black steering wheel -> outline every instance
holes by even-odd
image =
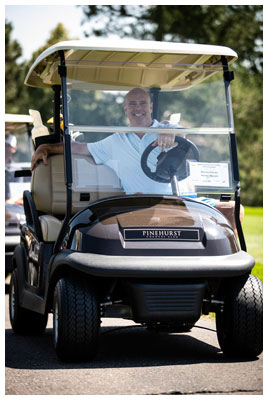
[[[150,154],[157,146],[152,146],[153,142],[149,145],[147,147],[144,151],[141,158],[141,166],[145,174],[150,178],[155,181],[165,183],[170,183],[173,177],[176,176],[178,181],[185,179],[189,175],[187,171],[187,165],[186,161],[187,159],[199,161],[199,151],[195,144],[189,140],[185,138],[181,137],[175,137],[175,141],[177,144],[177,146],[165,152],[161,152],[157,157],[157,163],[155,172],[152,172],[148,165],[147,161]]]

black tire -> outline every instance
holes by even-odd
[[[224,284],[224,305],[223,309],[216,312],[216,321],[218,341],[223,352],[226,356],[249,358],[258,356],[263,351],[263,306],[262,283],[258,278],[252,275],[248,275],[244,277],[237,278],[233,281],[229,281],[229,284]]]
[[[9,312],[10,320],[13,331],[17,334],[32,334],[34,335],[43,333],[46,328],[47,323],[48,315],[47,313],[43,315],[24,308],[19,305],[19,292],[17,275],[17,271],[14,270],[11,276],[9,292]]]
[[[100,316],[99,305],[94,290],[88,286],[87,282],[77,277],[67,277],[59,280],[55,288],[54,294],[53,311],[53,339],[56,352],[59,358],[64,361],[84,361],[92,359],[95,355],[97,351],[100,327]]]

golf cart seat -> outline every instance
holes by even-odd
[[[53,155],[48,158],[48,166],[41,162],[37,165],[32,174],[31,185],[31,193],[24,196],[24,205],[26,214],[31,215],[31,219],[35,224],[34,230],[38,233],[41,241],[52,242],[56,240],[62,224],[62,220],[66,213],[66,188],[64,178],[64,162],[63,155]],[[72,163],[73,167],[72,213],[74,214],[96,200],[107,197],[124,194],[121,187],[120,182],[114,171],[110,168],[104,165],[96,165],[91,157],[80,155],[73,155]],[[83,169],[89,178],[90,184],[84,184],[78,174],[78,164],[83,162]],[[31,201],[30,194],[33,200]]]

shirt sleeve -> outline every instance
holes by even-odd
[[[97,142],[87,144],[89,152],[93,156],[94,160],[97,164],[104,164],[108,162],[108,160],[112,159],[113,149],[115,141],[115,139],[114,134],[110,136]]]

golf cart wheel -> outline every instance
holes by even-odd
[[[18,286],[17,272],[16,269],[12,272],[9,291],[9,312],[11,325],[14,332],[18,334],[41,334],[45,329],[47,324],[48,314],[43,315],[24,308],[19,305]]]
[[[262,352],[263,346],[263,306],[262,283],[258,278],[252,275],[248,275],[244,277],[236,278],[234,281],[230,281],[228,285],[225,285],[224,304],[223,309],[216,312],[216,321],[218,341],[224,354],[228,356],[251,357],[256,357]]]
[[[66,361],[76,361],[89,360],[94,357],[97,351],[97,347],[98,343],[100,326],[100,318],[99,305],[93,289],[88,285],[86,281],[78,277],[66,277],[59,280],[55,288],[54,294],[53,313],[53,336],[54,346],[57,354],[60,359]]]

